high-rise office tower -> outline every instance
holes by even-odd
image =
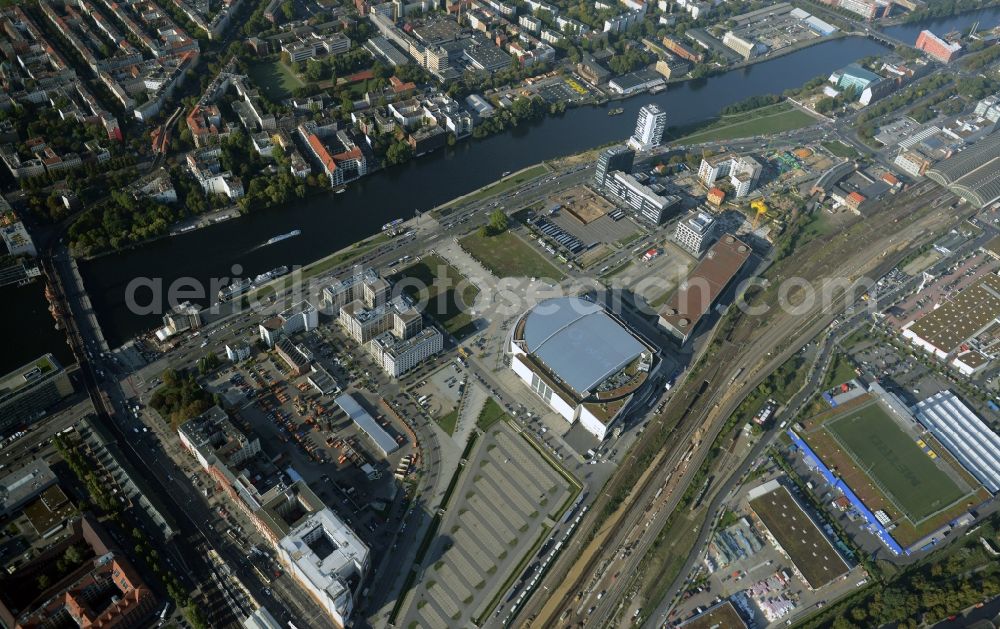
[[[610,147],[602,152],[598,160],[594,180],[595,185],[599,188],[603,187],[607,178],[609,173],[613,171],[621,171],[628,174],[632,169],[635,152],[623,145],[618,145]]]
[[[648,150],[660,144],[666,127],[666,113],[657,104],[647,104],[640,109],[634,133],[628,142],[628,146],[638,151],[643,150]]]

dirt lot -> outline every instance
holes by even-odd
[[[580,185],[566,190],[550,198],[550,205],[558,204],[562,206],[561,210],[571,215],[583,224],[587,224],[614,210],[614,206],[606,200],[584,186]]]

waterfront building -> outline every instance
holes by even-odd
[[[962,47],[960,43],[950,42],[944,40],[928,30],[923,30],[918,36],[915,45],[916,48],[925,52],[937,60],[943,63],[949,63],[961,53]]]
[[[648,179],[642,174],[643,181],[638,176],[618,171],[612,171],[605,181],[604,191],[609,195],[615,197],[626,205],[637,218],[654,225],[661,225],[667,218],[670,210],[680,205],[680,196],[666,193],[666,188],[663,184],[654,182],[647,183]]]
[[[654,148],[660,144],[667,124],[667,115],[657,104],[649,104],[641,107],[637,120],[635,130],[628,142],[629,147],[637,151]]]
[[[58,362],[52,354],[47,354],[0,377],[0,435],[6,435],[19,425],[30,424],[46,413],[48,409],[73,393],[74,389],[67,372]]]
[[[594,180],[594,184],[599,188],[603,188],[608,175],[613,171],[620,171],[626,173],[631,172],[634,161],[635,151],[623,145],[617,145],[604,150],[598,159]]]

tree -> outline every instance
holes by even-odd
[[[501,209],[497,209],[492,212],[489,217],[489,229],[494,234],[502,233],[508,229],[508,218],[505,212]]]
[[[411,159],[413,155],[413,149],[407,141],[400,140],[393,143],[388,149],[386,153],[386,158],[389,163],[393,165],[405,163]]]
[[[323,63],[316,59],[309,59],[307,62],[304,74],[305,78],[311,81],[318,81],[322,79],[326,71],[326,68]]]

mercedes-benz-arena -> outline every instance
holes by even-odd
[[[603,440],[616,422],[653,392],[646,384],[653,379],[661,365],[656,348],[633,332],[625,322],[599,305],[580,297],[560,297],[542,301],[522,315],[513,328],[510,338],[511,366],[515,373],[556,412],[571,424],[579,421],[588,432]]]

